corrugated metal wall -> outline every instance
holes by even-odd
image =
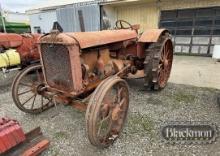
[[[108,7],[113,7],[116,14],[117,19],[123,19],[128,21],[133,24],[140,24],[141,26],[141,31],[148,28],[158,28],[158,26],[160,18],[160,11],[163,10],[171,10],[189,8],[212,7],[210,6],[220,6],[220,0],[161,0],[161,2],[159,2],[155,0],[149,0],[146,2],[140,0],[138,4],[126,2],[122,4],[112,5],[108,5]],[[103,8],[105,9],[105,5]]]
[[[58,21],[65,32],[74,32],[81,31],[80,27],[79,16],[78,11],[80,10],[82,11],[83,19],[85,27],[85,31],[96,31],[100,30],[100,8],[98,4],[91,4],[87,5],[77,4],[73,4],[75,5],[68,6],[64,8],[57,9],[57,17]]]
[[[118,6],[115,8],[117,12],[117,19],[122,19],[127,21],[133,24],[140,24],[141,28],[140,30],[142,31],[145,29],[150,28],[154,28],[158,27],[159,14],[159,10],[156,3],[155,2],[153,3],[147,3],[134,5],[122,6]]]
[[[65,7],[67,8],[62,8],[57,10],[57,19],[59,23],[65,32],[72,32],[77,30],[76,27],[76,21],[75,23],[76,19],[75,8],[73,7]]]

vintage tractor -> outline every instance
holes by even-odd
[[[170,35],[168,31],[164,29],[160,29],[146,30],[142,35],[138,36],[138,25],[132,25],[124,21],[120,20],[116,22],[116,30],[107,30],[96,32],[86,32],[64,33],[53,30],[50,34],[43,36],[40,40],[39,48],[41,57],[41,64],[28,67],[18,74],[15,79],[13,84],[12,91],[13,99],[18,108],[27,113],[39,113],[59,103],[70,104],[81,110],[86,110],[86,128],[88,137],[91,143],[98,147],[107,147],[117,139],[121,131],[125,121],[129,105],[129,91],[127,83],[124,79],[129,78],[144,78],[146,82],[142,85],[149,89],[158,90],[163,89],[166,85],[171,71],[173,56],[173,47]],[[129,27],[124,27],[126,23]]]
[[[37,42],[41,35],[37,34],[24,34],[18,35],[20,34],[6,33],[0,33],[0,71],[2,68],[3,72],[7,72],[11,70],[16,70],[31,64],[38,61],[38,63],[40,58],[39,53],[37,47]]]

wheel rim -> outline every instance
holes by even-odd
[[[97,87],[98,91],[95,96],[92,97],[89,104],[92,108],[87,108],[88,109],[86,115],[87,117],[86,122],[87,120],[87,131],[89,139],[92,144],[97,146],[100,147],[107,147],[115,141],[119,136],[124,124],[127,114],[127,113],[129,102],[128,88],[126,82],[125,84],[124,80],[117,79],[118,82],[112,81],[111,80],[102,87],[98,89]],[[92,102],[97,101],[96,104]],[[92,112],[88,111],[88,110],[92,110]]]
[[[159,86],[163,88],[166,85],[170,75],[172,67],[173,55],[173,50],[172,41],[170,39],[166,39],[168,40],[165,40],[161,49],[159,67],[158,74],[158,78]]]
[[[112,143],[119,135],[120,132],[124,122],[124,117],[126,116],[128,104],[128,97],[125,86],[119,83],[117,83],[110,89],[109,90],[104,97],[102,104],[100,108],[98,117],[97,122],[97,134],[101,143],[106,144]]]
[[[14,81],[12,88],[12,96],[15,103],[18,108],[23,111],[27,113],[31,113],[34,114],[42,112],[47,109],[53,106],[52,98],[51,98],[45,94],[46,88],[44,84],[44,80],[41,65],[36,65],[25,68],[21,73],[17,75]]]

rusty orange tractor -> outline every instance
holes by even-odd
[[[116,30],[107,30],[96,32],[87,32],[61,33],[55,30],[45,36],[41,37],[39,46],[40,54],[41,64],[28,67],[18,74],[15,78],[12,89],[12,93],[14,101],[18,108],[27,113],[39,113],[59,103],[70,104],[81,110],[86,110],[86,126],[88,138],[92,144],[98,147],[107,147],[115,141],[119,136],[124,124],[128,110],[129,104],[129,91],[127,83],[124,79],[129,78],[144,78],[146,83],[142,84],[147,88],[155,90],[159,90],[165,87],[171,72],[173,56],[173,47],[170,34],[166,29],[159,29],[147,30],[142,34],[138,36],[138,25],[132,25],[125,21],[121,20],[116,22]],[[125,24],[129,25],[126,28]]]
[[[39,62],[40,57],[37,46],[37,42],[39,39],[41,35],[39,34],[24,34],[4,33],[0,33],[0,70],[7,71],[19,69],[36,62]]]

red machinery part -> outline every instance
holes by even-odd
[[[20,55],[22,62],[26,62],[35,61],[39,59],[39,53],[37,47],[37,43],[39,39],[41,36],[41,34],[22,34],[6,33],[0,33],[0,48],[7,49],[16,49],[17,51]]]
[[[40,154],[42,152],[49,147],[50,142],[49,141],[45,139],[46,140],[43,140],[38,143],[29,149],[25,151],[22,155],[23,156],[36,156]]]
[[[15,146],[25,141],[26,138],[24,133],[21,127],[17,121],[4,118],[1,118],[0,121],[0,154],[4,153],[5,152]]]

